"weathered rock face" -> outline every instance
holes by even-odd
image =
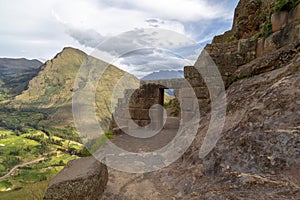
[[[222,43],[227,42],[227,39],[231,37],[237,39],[237,40],[242,39],[246,39],[250,38],[260,32],[261,27],[266,21],[271,9],[272,5],[274,5],[275,0],[263,0],[265,1],[257,0],[240,0],[235,10],[234,19],[233,25],[231,30],[223,34],[224,35],[215,36],[213,43]]]
[[[204,163],[207,170],[215,173],[230,168],[240,171],[250,173],[267,173],[272,174],[277,173],[290,166],[296,164],[296,160],[300,160],[300,126],[300,90],[299,86],[300,80],[300,56],[299,52],[290,64],[280,69],[274,70],[270,72],[234,83],[227,91],[228,99],[228,109],[227,122],[224,129],[223,136],[213,151],[205,158]]]
[[[215,38],[213,42],[205,48],[219,68],[224,81],[227,87],[226,93],[227,99],[227,110],[226,121],[219,140],[210,153],[200,159],[199,155],[204,156],[200,149],[210,125],[211,113],[207,112],[205,117],[201,120],[198,134],[193,144],[180,161],[170,168],[178,171],[166,170],[169,176],[163,178],[173,187],[177,188],[185,199],[295,199],[299,199],[300,193],[300,177],[299,173],[300,163],[300,43],[299,20],[296,13],[300,4],[286,15],[285,11],[273,15],[274,32],[267,38],[251,39],[258,31],[251,26],[251,13],[255,13],[256,9],[249,9],[255,0],[246,2],[242,0],[237,8],[233,30]],[[234,42],[227,42],[224,37],[229,37],[239,32]],[[270,7],[273,1],[263,1],[263,7]],[[171,176],[175,180],[169,181]],[[201,83],[196,81],[195,85]]]
[[[74,160],[69,162],[66,166],[56,177],[52,179],[45,194],[44,199],[47,200],[68,200],[72,199],[95,200],[100,199],[103,193],[107,183],[108,179],[108,174],[106,166],[102,164],[93,157],[87,157]]]
[[[216,36],[213,40],[212,44],[208,44],[205,48],[219,68],[221,74],[227,88],[231,84],[230,79],[234,79],[233,73],[242,66],[273,51],[275,51],[289,44],[294,43],[300,40],[300,15],[299,17],[300,4],[291,10],[287,11],[286,10],[273,13],[273,10],[275,2],[274,0],[260,1],[262,0],[250,0],[252,1],[241,0],[236,8],[232,30],[228,31],[222,35]],[[271,27],[271,35],[264,35],[265,29],[268,25],[269,22]]]
[[[168,175],[162,178],[173,187],[177,188],[185,199],[285,199],[299,199],[300,193],[300,177],[299,173],[300,161],[300,65],[300,49],[289,46],[292,53],[285,63],[263,71],[258,75],[240,80],[230,85],[226,92],[227,98],[227,112],[226,121],[220,138],[216,145],[210,153],[202,159],[199,158],[200,148],[209,126],[210,112],[201,122],[198,134],[193,144],[180,161],[175,164],[169,169],[165,170]],[[265,56],[264,60],[275,58],[274,62],[279,62],[275,55],[284,53],[274,52],[274,55]],[[263,64],[261,59],[253,61],[252,65],[258,68]]]

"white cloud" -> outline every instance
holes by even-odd
[[[215,33],[216,29],[220,32],[230,29],[235,3],[230,0],[219,1],[215,0],[145,0],[91,0],[87,1],[81,0],[45,0],[41,1],[31,0],[18,1],[14,0],[2,0],[0,10],[0,56],[38,58],[50,59],[65,46],[72,46],[90,52],[91,48],[102,42],[101,56],[108,61],[117,58],[122,67],[136,69],[141,58],[135,61],[131,57],[123,58],[118,58],[120,55],[135,49],[143,49],[152,47],[166,49],[181,54],[189,61],[197,57],[199,47],[195,47],[193,39],[199,42],[209,40]],[[154,61],[150,63],[153,70],[158,64],[172,67],[176,63],[185,64],[180,59],[161,53],[156,54],[150,53],[145,57]],[[144,69],[136,72],[141,74],[148,70]],[[136,66],[128,62],[136,62]],[[113,40],[106,40],[112,36]],[[210,23],[215,21],[219,23]]]
[[[149,14],[150,16],[155,17],[167,19],[176,19],[182,21],[196,21],[208,19],[225,18],[230,18],[233,16],[228,13],[229,9],[225,7],[223,2],[218,1],[218,3],[212,3],[211,1],[205,0],[153,0],[149,1],[141,0],[106,0],[102,2],[110,6],[125,8],[129,10],[139,10]]]

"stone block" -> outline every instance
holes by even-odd
[[[198,105],[200,110],[208,107],[209,105],[210,107],[210,99],[199,99],[198,101]]]
[[[182,98],[181,101],[181,109],[184,111],[193,111],[194,105],[193,107],[194,99],[192,98]]]
[[[276,45],[273,41],[273,35],[275,34],[272,34],[272,35],[265,39],[264,48],[264,53],[266,53],[276,50]]]
[[[44,200],[51,200],[74,199],[97,200],[100,200],[106,186],[108,179],[108,174],[107,167],[101,163],[93,157],[86,157],[70,161],[59,174],[56,175],[50,182],[44,196]]]
[[[203,79],[204,78],[199,77],[197,78],[191,78],[187,79],[187,80],[192,87],[200,87],[204,85],[205,85],[205,83]]]
[[[116,117],[128,119],[132,117],[130,116],[128,110],[123,108],[119,108],[114,112],[114,116]]]
[[[256,56],[258,57],[262,57],[260,56],[264,55],[264,48],[265,38],[259,38],[257,43]]]
[[[130,108],[141,108],[148,109],[152,106],[156,104],[159,104],[159,99],[157,98],[133,98],[130,100],[129,107]]]
[[[130,123],[129,124],[129,128],[136,127],[136,125],[142,127],[144,127],[150,124],[152,122],[149,120],[134,120],[132,121],[136,124],[134,125]]]
[[[243,40],[239,40],[238,47],[238,53],[242,58],[243,56],[242,64],[244,64],[253,60],[256,58],[256,48],[257,43],[255,39],[241,39]],[[230,58],[232,58],[231,55],[230,56],[229,54]],[[240,63],[237,64],[240,65]],[[228,63],[230,63],[229,61]]]
[[[205,87],[196,87],[194,88],[193,88],[195,92],[197,98],[200,99],[208,99],[210,96],[208,89]]]
[[[191,98],[195,97],[195,93],[193,89],[191,88],[184,88],[180,90],[179,93],[179,97],[180,99],[187,98]]]
[[[198,71],[194,66],[185,66],[184,69],[184,77],[187,79],[196,78],[200,78],[201,76]]]
[[[288,18],[289,14],[288,11],[283,11],[279,12],[272,14],[271,18],[272,28],[273,32],[276,32],[282,30],[288,23]]]
[[[131,118],[135,120],[135,119],[140,120],[150,120],[149,111],[149,109],[140,109],[130,108],[129,111]]]

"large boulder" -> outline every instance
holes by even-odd
[[[107,167],[101,163],[93,157],[86,157],[75,160],[70,161],[62,171],[50,181],[48,188],[44,196],[44,200],[68,200],[73,199],[92,200],[96,200],[101,199],[103,193],[107,183],[108,179],[108,174]]]

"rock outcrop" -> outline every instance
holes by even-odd
[[[241,0],[236,11],[233,29],[221,36],[216,37],[213,42],[205,48],[219,68],[224,81],[226,85],[227,109],[226,121],[220,138],[210,153],[200,159],[201,152],[200,148],[207,133],[211,116],[209,111],[201,121],[199,131],[193,144],[180,161],[164,171],[169,177],[163,177],[173,188],[177,188],[184,199],[300,199],[300,178],[299,174],[300,162],[300,39],[300,19],[298,13],[300,4],[289,10],[284,10],[272,13],[270,10],[274,2],[263,1],[263,5],[269,5],[267,12],[272,14],[271,24],[274,32],[267,37],[254,37],[260,30],[252,27],[250,22],[253,17],[250,13],[255,13],[255,1],[245,1]],[[235,36],[235,41],[229,42],[225,40],[229,33]],[[169,182],[171,175],[175,180]]]
[[[227,88],[232,82],[232,80],[238,78],[232,74],[242,66],[258,58],[262,57],[287,45],[293,43],[297,43],[300,39],[300,17],[298,13],[300,8],[300,4],[299,4],[289,11],[286,10],[274,12],[274,7],[275,1],[267,1],[253,0],[249,1],[240,1],[236,9],[235,14],[233,29],[221,35],[215,37],[212,44],[208,44],[204,49],[207,51],[218,66],[223,79]]]
[[[93,157],[87,157],[74,160],[69,162],[65,168],[55,177],[51,181],[45,194],[44,200],[68,200],[73,199],[92,200],[96,200],[101,199],[103,193],[107,183],[108,179],[108,174],[106,166],[102,164]]]

